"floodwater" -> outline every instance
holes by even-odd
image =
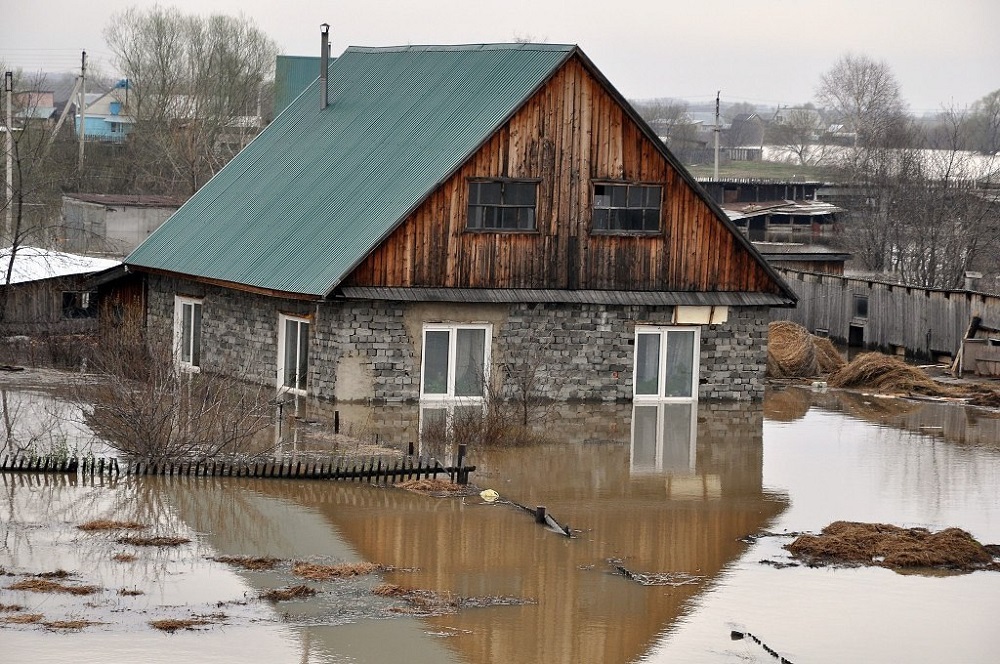
[[[0,473],[0,603],[45,616],[40,624],[6,624],[10,612],[0,612],[0,661],[19,662],[269,662],[777,662],[764,645],[790,662],[1000,662],[1000,636],[993,627],[1000,610],[1000,576],[997,572],[900,574],[890,570],[787,567],[760,562],[790,562],[782,547],[796,531],[817,532],[834,520],[873,521],[938,529],[957,525],[985,543],[1000,543],[1000,415],[957,406],[790,388],[771,391],[762,407],[718,405],[576,406],[560,409],[549,423],[561,442],[523,449],[471,449],[472,482],[501,494],[493,505],[477,496],[439,498],[396,489],[335,482],[229,478],[123,478],[117,481]],[[303,583],[289,571],[291,561],[376,563],[393,569],[350,579],[311,583],[321,594],[302,600],[274,603],[258,599],[264,590]],[[371,594],[379,582],[471,598],[513,598],[512,605],[466,607],[433,615],[411,615],[399,600]],[[84,533],[75,526],[95,518],[142,521],[159,535],[185,536],[192,542],[167,549],[117,543],[118,533]],[[97,585],[101,591],[84,597],[9,590],[16,579],[59,569],[75,573],[65,582]],[[273,571],[249,572],[212,558],[267,555],[283,560]],[[150,628],[151,619],[201,617],[209,624],[169,635]],[[529,513],[513,504],[540,506],[574,533],[572,539],[537,524]],[[365,432],[392,421],[400,443],[412,414],[365,415]],[[55,620],[88,620],[103,623],[71,631],[42,625]],[[349,413],[345,428],[362,416]],[[757,637],[736,640],[733,631]]]

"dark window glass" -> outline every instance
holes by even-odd
[[[469,185],[469,198],[467,228],[477,230],[531,231],[536,229],[537,184],[533,182],[497,180],[493,181],[471,181]]]
[[[635,232],[654,233],[659,231],[662,187],[654,185],[618,184],[595,184],[592,213],[592,227],[594,231],[615,232]]]

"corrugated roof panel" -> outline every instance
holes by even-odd
[[[516,44],[454,47],[349,48],[330,68],[329,107],[321,111],[316,81],[252,142],[126,260],[128,264],[223,280],[282,291],[325,296],[427,194],[484,142],[573,51],[573,46]]]

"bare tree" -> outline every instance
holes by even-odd
[[[137,188],[165,193],[192,194],[262,128],[261,107],[266,83],[272,76],[278,46],[249,19],[215,14],[208,17],[181,14],[180,10],[155,6],[143,9],[134,7],[112,18],[105,32],[106,41],[129,85],[125,112],[135,122],[128,139],[132,163],[142,177]]]
[[[900,86],[888,64],[859,54],[846,54],[839,59],[830,70],[821,75],[817,96],[820,104],[832,112],[838,120],[850,126],[856,135],[855,145],[864,148],[884,147],[891,143],[901,123],[906,123],[906,106],[902,98]]]
[[[814,165],[823,161],[827,154],[827,145],[824,141],[824,122],[821,114],[815,109],[804,106],[787,109],[775,118],[768,133],[769,143],[780,146],[793,155],[801,165]]]
[[[973,104],[970,112],[969,133],[970,147],[986,154],[997,154],[1000,150],[1000,88],[988,94]]]

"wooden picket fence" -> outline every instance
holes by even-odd
[[[86,476],[122,476],[229,477],[334,480],[388,484],[414,479],[435,478],[440,474],[447,474],[452,482],[467,484],[469,475],[477,467],[464,464],[464,448],[453,465],[445,466],[435,458],[410,456],[394,457],[339,458],[320,461],[273,460],[262,462],[216,460],[191,462],[120,461],[116,458],[71,458],[6,456],[0,464],[0,472],[52,473],[79,474]]]

